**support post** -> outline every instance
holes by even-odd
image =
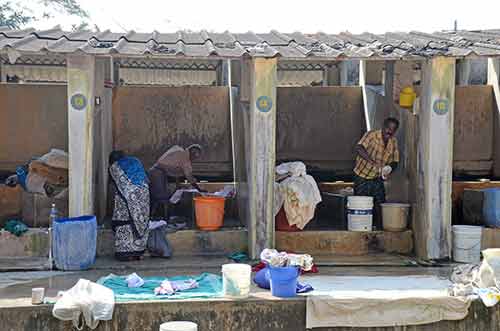
[[[69,149],[69,213],[70,217],[92,214],[94,213],[94,147],[94,104],[95,88],[94,84],[95,64],[95,57],[84,55],[72,55],[67,58],[68,117]]]
[[[368,64],[366,60],[359,60],[359,84],[362,90],[363,98],[363,102],[366,127],[366,130],[369,131],[374,129],[376,125],[375,121],[376,109],[376,96],[374,91],[370,90],[367,86],[367,68]]]
[[[487,67],[487,83],[492,86],[493,90],[494,98],[494,103],[493,107],[494,111],[494,134],[493,167],[493,177],[500,177],[500,58],[488,58]]]
[[[250,80],[249,107],[250,116],[249,137],[249,145],[250,153],[247,159],[249,216],[248,228],[249,236],[249,256],[256,259],[264,248],[273,248],[275,243],[274,232],[274,219],[273,204],[274,198],[276,135],[276,117],[277,95],[276,91],[277,79],[277,58],[254,58],[249,60],[249,76]]]
[[[446,258],[451,256],[451,206],[453,151],[453,131],[455,92],[455,58],[437,57],[425,62],[423,69],[423,83],[420,101],[417,154],[417,200],[413,210],[416,214],[414,225],[417,257],[427,260]]]
[[[94,150],[95,182],[96,186],[95,197],[96,214],[99,221],[103,220],[106,215],[107,207],[108,183],[108,161],[112,148],[112,80],[113,72],[112,61],[108,58],[97,58],[95,64],[95,77],[94,81],[95,95],[95,99],[99,101],[95,103],[94,116],[95,121],[94,126]]]

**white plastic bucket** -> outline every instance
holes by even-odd
[[[478,226],[459,225],[455,225],[452,227],[453,239],[453,257],[454,261],[458,262],[469,263],[476,263],[480,262],[481,243],[482,227]]]
[[[192,322],[182,321],[174,321],[172,322],[167,322],[160,325],[160,327],[159,331],[198,331],[198,325]]]
[[[373,223],[373,197],[363,196],[349,196],[347,204],[348,210],[348,231],[371,231]]]
[[[235,263],[233,264],[226,264],[222,266],[223,286],[223,295],[229,298],[238,299],[247,298],[250,292],[251,276],[251,266],[246,264],[239,264]]]
[[[408,222],[408,214],[409,216],[410,205],[405,203],[381,203],[382,214],[383,226],[384,231],[395,232],[399,232],[403,231],[407,228]]]

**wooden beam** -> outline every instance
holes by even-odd
[[[493,110],[494,108],[494,124],[493,167],[493,177],[500,177],[500,58],[489,58],[487,66],[487,81],[488,85],[491,85],[493,89],[494,98]]]
[[[451,257],[451,216],[452,202],[451,198],[452,186],[453,142],[453,134],[455,91],[455,59],[443,57],[438,57],[426,61],[423,68],[423,83],[420,101],[417,154],[417,200],[413,210],[416,215],[414,225],[417,256],[422,259],[438,259]]]
[[[249,233],[249,256],[256,259],[264,248],[273,248],[275,243],[274,232],[274,214],[273,210],[274,192],[276,140],[276,111],[277,59],[255,58],[249,60],[250,74],[250,95],[249,110],[250,114],[249,139],[249,146],[250,152],[247,158],[249,215],[248,229]]]
[[[94,179],[95,175],[94,166],[94,104],[95,88],[94,84],[95,64],[95,57],[84,55],[73,55],[67,57],[67,63],[68,81],[67,85],[68,91],[68,118],[69,150],[69,213],[70,217],[93,214],[94,212]]]

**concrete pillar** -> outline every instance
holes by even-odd
[[[451,257],[451,206],[453,151],[453,131],[455,92],[455,58],[437,57],[425,62],[423,68],[423,80],[418,117],[417,174],[416,205],[412,207],[415,214],[414,223],[416,250],[418,257],[424,259],[438,259]]]
[[[108,178],[108,159],[113,147],[112,126],[112,99],[113,71],[112,60],[108,58],[97,58],[95,64],[95,77],[94,81],[95,97],[96,102],[94,106],[95,119],[94,128],[94,158],[95,180],[96,188],[95,197],[96,214],[100,222],[106,215],[107,208]]]
[[[275,243],[274,234],[274,214],[273,210],[274,192],[276,140],[276,111],[277,59],[259,58],[246,59],[249,81],[249,107],[248,148],[246,161],[247,165],[248,197],[248,214],[249,254],[251,258],[257,258],[263,249],[273,247]],[[245,95],[244,90],[241,95]]]
[[[492,86],[494,95],[494,130],[493,171],[493,176],[498,177],[500,176],[500,58],[488,58],[487,63],[487,83]]]
[[[68,117],[69,149],[69,216],[77,216],[94,214],[94,185],[95,181],[94,156],[94,129],[95,119],[94,112],[95,108],[94,105],[95,87],[94,83],[95,69],[95,57],[84,55],[72,55],[67,58]]]

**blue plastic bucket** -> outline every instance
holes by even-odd
[[[96,252],[97,224],[95,216],[83,216],[74,218],[63,218],[55,220],[53,227],[53,240],[52,251],[55,264],[57,269],[70,271],[75,270],[85,270],[90,268],[95,262]]]
[[[269,266],[270,279],[271,295],[278,297],[296,297],[297,282],[299,274],[299,268],[295,266],[287,267],[275,267]]]
[[[483,215],[484,221],[485,219],[485,224],[491,227],[496,227],[496,228],[500,227],[500,188],[492,188],[488,189],[481,190],[484,192]]]

